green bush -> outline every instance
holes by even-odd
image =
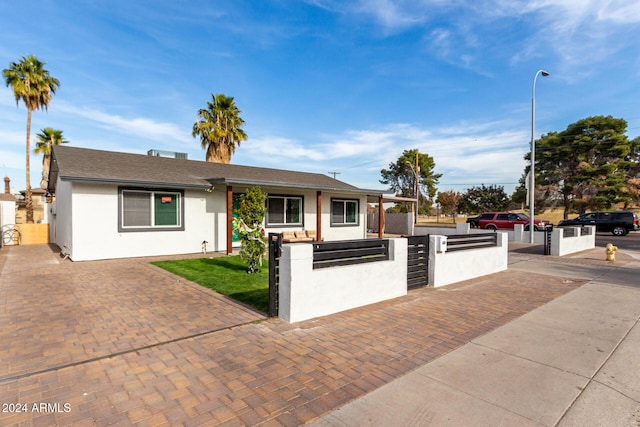
[[[248,189],[240,198],[240,207],[236,212],[237,218],[234,222],[234,228],[238,230],[239,235],[242,245],[240,252],[240,258],[249,265],[247,273],[259,272],[262,261],[267,248],[264,229],[262,226],[266,211],[266,204],[267,194],[263,193],[258,185]]]

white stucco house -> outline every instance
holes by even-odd
[[[366,238],[367,198],[383,201],[379,190],[364,190],[322,174],[225,164],[54,145],[48,191],[55,196],[55,202],[49,205],[50,241],[59,246],[73,261],[195,253],[200,252],[205,240],[209,251],[233,252],[232,212],[239,195],[257,184],[268,196],[265,232],[314,230],[318,239],[331,240]]]

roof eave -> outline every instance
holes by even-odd
[[[204,182],[201,184],[166,182],[150,181],[128,180],[116,179],[94,178],[67,176],[60,175],[60,179],[63,181],[82,182],[87,183],[103,184],[127,186],[158,187],[180,189],[207,189],[211,186]]]
[[[347,187],[333,187],[318,185],[301,184],[288,182],[266,181],[223,178],[212,178],[205,180],[212,185],[242,185],[255,186],[253,185],[268,187],[293,188],[317,190],[343,192],[362,194],[377,194],[382,192],[379,190],[371,190],[354,187],[351,188]]]

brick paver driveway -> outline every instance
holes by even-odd
[[[263,315],[148,264],[148,260],[140,259],[74,263],[61,260],[48,246],[5,247],[0,252],[0,378],[0,425],[185,425],[301,425],[352,400],[581,285],[581,281],[509,271],[439,289],[420,288],[405,297],[318,319],[289,325],[277,319],[265,319]]]

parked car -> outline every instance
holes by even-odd
[[[484,229],[498,230],[499,229],[513,230],[516,224],[523,224],[525,230],[529,230],[530,219],[526,214],[515,212],[486,212],[478,217],[478,227]],[[536,231],[545,230],[550,224],[548,220],[534,219],[534,228]]]
[[[479,228],[479,225],[478,220],[479,222],[480,215],[479,215],[475,217],[471,217],[467,218],[466,223],[470,224],[470,228]]]
[[[558,224],[559,227],[568,226],[574,226],[595,225],[598,232],[610,232],[614,235],[619,236],[623,236],[627,234],[631,231],[635,231],[639,230],[638,213],[631,211],[613,211],[611,212],[593,212],[584,214],[572,219],[562,220]]]

